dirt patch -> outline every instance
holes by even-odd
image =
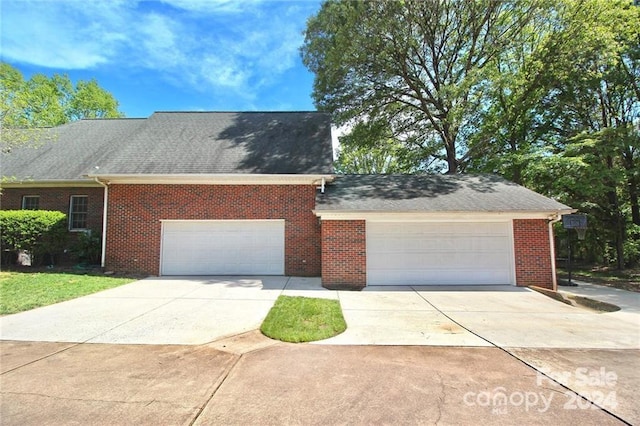
[[[567,295],[566,297],[573,302],[579,305],[596,311],[603,312],[612,312],[619,311],[621,307],[605,302],[599,301],[585,297],[576,295]]]

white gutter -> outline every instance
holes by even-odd
[[[315,184],[323,179],[327,182],[333,181],[334,176],[330,174],[106,174],[92,173],[87,176],[107,181],[111,184],[205,184],[214,185],[218,184],[263,185],[281,184],[298,185],[302,185]]]
[[[521,219],[547,219],[572,212],[575,210],[545,211],[435,211],[420,211],[366,210],[329,210],[315,209],[311,211],[323,220],[358,220],[381,221],[444,221],[448,222],[465,221],[487,221]]]
[[[97,183],[104,187],[103,206],[102,236],[101,245],[101,267],[104,268],[106,264],[106,245],[107,223],[108,201],[108,185],[102,182],[96,176],[95,180]]]
[[[58,180],[54,179],[46,180],[30,180],[32,179],[14,180],[9,178],[4,182],[0,183],[0,187],[9,189],[10,188],[49,188],[53,187],[57,188],[64,187],[97,187],[97,186],[93,178],[88,179],[68,180]]]

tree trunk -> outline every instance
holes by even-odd
[[[619,199],[614,183],[608,183],[609,188],[612,188],[607,193],[611,215],[613,220],[614,240],[616,251],[616,266],[618,270],[624,269],[624,251],[625,229],[625,219],[623,214],[620,209]],[[614,165],[613,158],[607,155],[606,162],[608,168],[613,169]]]
[[[629,180],[629,193],[631,210],[632,222],[633,223],[640,226],[640,208],[638,198],[638,182],[634,179],[630,177]]]
[[[627,181],[632,221],[635,225],[640,225],[640,208],[638,198],[639,198],[638,187],[640,183],[634,173],[635,171],[634,153],[631,147],[627,147],[623,153],[623,163],[627,172]]]

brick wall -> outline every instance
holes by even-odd
[[[332,289],[360,289],[366,286],[366,228],[364,220],[327,220],[322,222],[322,283],[324,287]]]
[[[88,228],[98,233],[102,233],[102,223],[104,191],[103,187],[75,187],[73,188],[3,188],[0,198],[0,208],[3,210],[20,210],[22,207],[22,197],[26,195],[35,195],[39,196],[39,210],[50,210],[64,212],[68,217],[71,195],[84,195],[88,196]]]
[[[553,289],[553,283],[551,259],[551,252],[549,238],[548,222],[543,219],[537,219],[521,220],[513,220],[514,249],[516,268],[516,281],[518,286],[525,286],[534,285],[550,289]]]
[[[320,242],[320,227],[314,214],[316,189],[311,185],[114,185],[109,187],[109,201],[106,264],[107,268],[119,271],[134,272],[155,275],[159,274],[161,231],[161,220],[218,220],[285,219],[285,274],[300,276],[319,276],[321,267]]]

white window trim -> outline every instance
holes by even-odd
[[[39,207],[39,200],[40,196],[38,195],[23,195],[22,198],[21,208],[24,210],[26,210],[26,204],[25,202],[27,198],[37,198],[38,200],[38,209]]]
[[[88,230],[88,228],[72,228],[73,218],[73,214],[72,210],[73,204],[73,199],[76,198],[83,198],[87,199],[87,206],[88,204],[88,195],[71,195],[69,199],[69,207],[68,212],[69,210],[68,221],[68,227],[69,231],[74,232],[84,232]],[[87,212],[87,220],[88,218],[88,210]]]

